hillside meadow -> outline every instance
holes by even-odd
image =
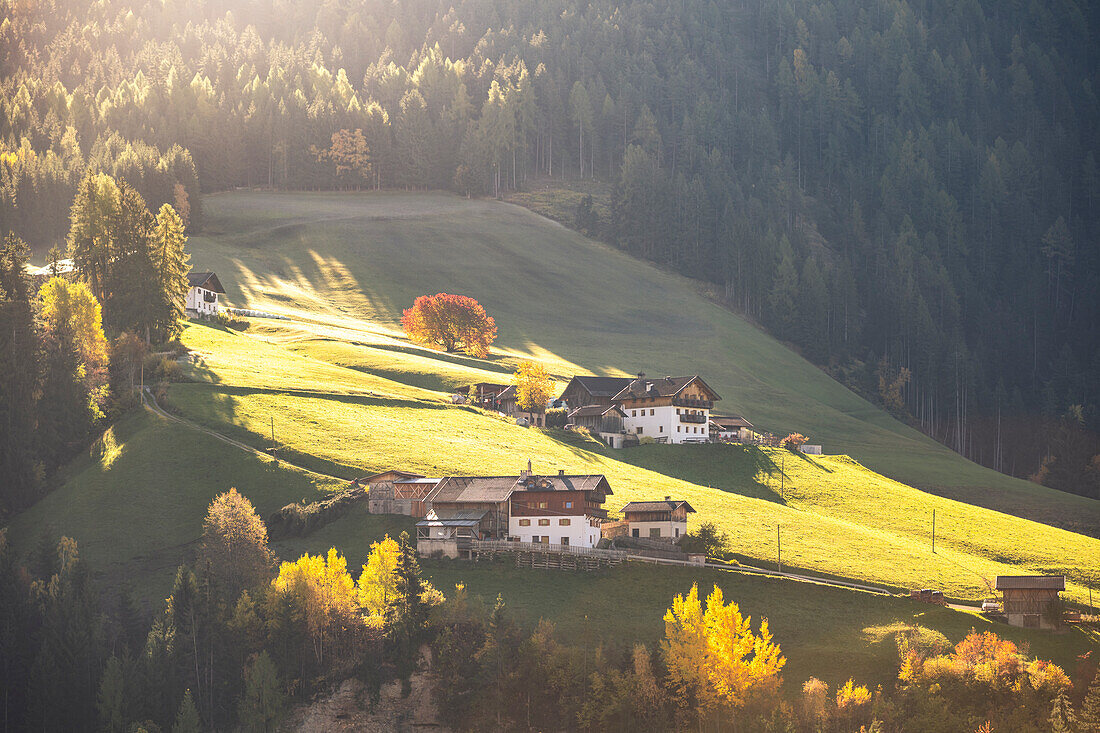
[[[692,521],[711,520],[730,536],[733,551],[755,564],[776,563],[778,529],[787,566],[899,588],[936,587],[953,597],[974,600],[990,594],[996,574],[1065,572],[1070,598],[1087,599],[1087,585],[1100,586],[1100,565],[1084,560],[1100,556],[1100,540],[923,492],[872,472],[847,456],[798,456],[783,450],[720,445],[686,446],[644,446],[619,452],[567,431],[527,429],[487,412],[450,404],[446,395],[298,354],[243,333],[193,323],[182,336],[197,360],[188,374],[197,381],[171,386],[168,405],[183,417],[257,447],[269,445],[272,421],[281,455],[298,465],[348,478],[396,466],[428,475],[517,473],[530,459],[538,472],[605,473],[615,492],[609,503],[613,512],[628,501],[673,496],[689,500],[697,511]],[[931,550],[931,510],[937,510],[937,547]]]
[[[205,198],[207,225],[190,243],[194,268],[217,270],[231,303],[295,318],[296,324],[273,321],[263,327],[298,350],[399,379],[406,366],[423,387],[453,386],[475,376],[498,378],[522,358],[538,359],[563,380],[575,373],[630,375],[700,374],[723,397],[717,411],[743,414],[761,430],[803,433],[830,454],[847,454],[879,473],[935,493],[1094,535],[1100,524],[1100,503],[1002,475],[966,460],[868,403],[747,321],[703,297],[694,284],[578,234],[518,206],[439,193],[306,194],[231,192]],[[423,378],[424,366],[400,333],[399,317],[418,295],[442,291],[475,296],[497,320],[499,336],[490,360],[441,359],[442,385]]]

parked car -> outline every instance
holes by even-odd
[[[984,613],[1000,613],[1002,609],[999,601],[995,598],[988,598],[983,600],[981,607],[981,611]]]

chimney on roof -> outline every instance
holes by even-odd
[[[671,383],[673,382],[673,378],[671,376],[667,375],[665,376],[665,380],[667,383]]]
[[[671,501],[671,497],[669,496],[665,496],[665,501]]]
[[[644,391],[645,385],[645,372],[638,372],[637,377],[631,387],[632,391],[635,387]]]
[[[565,473],[564,469],[559,469],[558,473],[559,477],[564,477],[565,475]]]

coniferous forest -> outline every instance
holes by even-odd
[[[185,2],[6,0],[0,25],[0,222],[40,253],[67,241],[70,207],[87,172],[103,172],[132,186],[152,211],[170,203],[192,232],[202,228],[201,193],[248,185],[291,189],[444,188],[470,195],[498,195],[552,182],[594,181],[607,187],[610,215],[584,224],[587,231],[634,254],[708,282],[718,296],[847,384],[961,453],[993,468],[1086,495],[1100,496],[1100,394],[1100,173],[1096,158],[1100,109],[1095,6],[1078,2],[1019,3],[930,0],[735,2],[505,2],[501,0],[378,2],[279,0]]]

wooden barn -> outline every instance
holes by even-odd
[[[1003,612],[1009,624],[1029,628],[1055,628],[1057,624],[1052,623],[1047,611],[1051,603],[1057,601],[1060,592],[1065,589],[1065,576],[997,576],[995,588],[1003,593]]]

